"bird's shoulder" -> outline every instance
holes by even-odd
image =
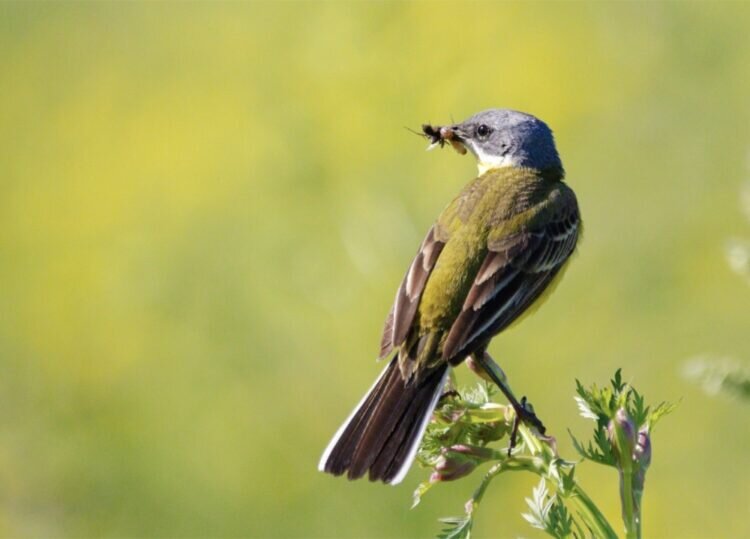
[[[490,235],[490,241],[493,236],[536,230],[544,227],[550,222],[578,215],[578,203],[575,194],[571,188],[561,181],[551,183],[540,184],[532,191],[526,192],[519,195],[514,206],[510,209],[504,208],[499,208],[492,222],[493,230]]]
[[[488,231],[490,241],[505,234],[511,234],[543,227],[548,222],[571,213],[578,213],[578,204],[574,191],[562,179],[562,171],[551,172],[527,168],[506,167],[491,170],[479,176],[467,184],[464,188],[446,207],[437,220],[435,226],[436,237],[446,243],[454,233],[468,224],[474,224]]]

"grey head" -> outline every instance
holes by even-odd
[[[554,168],[562,170],[562,164],[554,143],[552,132],[547,124],[532,115],[517,111],[505,109],[491,109],[477,113],[462,122],[449,126],[441,127],[439,131],[441,140],[460,143],[476,156],[480,172],[493,168],[508,166],[528,167],[541,170]]]

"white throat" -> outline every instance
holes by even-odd
[[[510,166],[518,166],[518,161],[509,155],[499,156],[485,153],[481,148],[473,144],[471,144],[472,153],[476,156],[479,175],[483,174],[490,170]]]

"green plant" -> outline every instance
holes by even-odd
[[[683,373],[686,378],[695,382],[709,395],[713,396],[721,393],[735,397],[750,403],[750,365],[739,360],[727,357],[723,358],[699,357],[688,361],[684,365]]]
[[[582,461],[565,460],[558,454],[555,437],[543,437],[522,423],[518,426],[519,442],[512,450],[495,448],[490,445],[512,435],[515,417],[512,408],[492,401],[493,387],[481,382],[476,388],[449,392],[441,401],[428,428],[419,453],[419,462],[432,470],[428,480],[420,484],[414,494],[415,507],[426,493],[438,484],[466,477],[481,465],[488,464],[489,468],[466,505],[464,516],[441,519],[444,527],[437,537],[448,539],[462,539],[470,537],[473,523],[485,492],[494,479],[506,472],[529,472],[539,477],[539,482],[527,500],[529,511],[522,516],[533,526],[556,538],[617,537],[613,527],[575,477],[576,468]],[[626,538],[641,537],[641,505],[646,473],[651,461],[651,438],[654,426],[660,418],[674,409],[675,405],[662,403],[654,407],[646,406],[643,396],[623,381],[619,369],[609,385],[599,388],[594,385],[586,389],[578,380],[575,398],[582,416],[596,422],[591,441],[583,443],[573,438],[574,445],[582,459],[618,469],[622,510]]]

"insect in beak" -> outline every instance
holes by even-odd
[[[460,137],[454,128],[446,126],[433,126],[425,123],[422,127],[423,135],[430,140],[430,144],[427,149],[429,151],[433,149],[437,146],[443,147],[447,141],[453,148],[460,154],[466,154],[466,149]]]

